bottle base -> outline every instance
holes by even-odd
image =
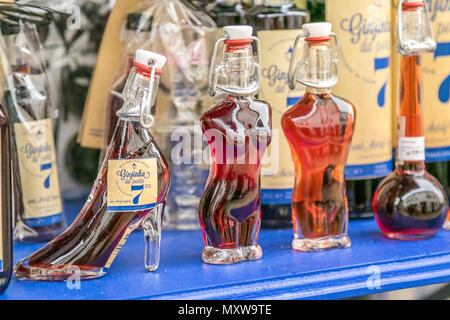
[[[450,220],[449,220],[447,221],[446,221],[443,227],[445,230],[449,230],[450,232]]]
[[[412,241],[429,239],[435,236],[439,230],[429,230],[431,231],[413,232],[407,232],[409,233],[401,232],[392,232],[384,233],[386,237],[393,240]]]
[[[226,265],[249,261],[260,260],[263,254],[261,248],[258,244],[253,246],[243,247],[228,249],[220,249],[209,246],[204,248],[202,255],[202,259],[204,263],[220,265]]]
[[[316,239],[302,239],[298,238],[293,240],[292,244],[292,248],[297,251],[308,252],[323,251],[332,249],[347,248],[351,246],[351,239],[347,236],[341,236],[337,237],[328,237]]]
[[[81,267],[74,265],[59,266],[56,268],[34,267],[29,265],[28,258],[17,263],[14,268],[14,272],[18,280],[48,281],[68,281],[87,280],[99,278],[105,275],[106,273],[103,268],[91,267]]]

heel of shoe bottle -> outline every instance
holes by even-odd
[[[142,224],[142,228],[144,232],[145,244],[145,266],[147,271],[152,272],[156,271],[158,269],[160,260],[160,247],[161,243],[162,223],[162,217],[164,209],[165,203],[161,203],[154,208],[144,220]]]

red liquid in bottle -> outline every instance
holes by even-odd
[[[396,170],[381,183],[374,197],[373,206],[376,220],[382,232],[390,238],[405,240],[412,240],[428,238],[434,236],[442,227],[447,211],[447,200],[444,190],[437,180],[426,171],[424,161],[401,161],[397,158]],[[420,99],[421,82],[420,63],[420,55],[411,55],[409,56],[401,56],[401,96],[399,118],[399,137],[424,137],[424,125],[423,112]]]
[[[220,252],[213,249],[233,249],[250,247],[248,254],[243,260],[253,260],[260,258],[262,253],[257,243],[261,220],[260,180],[261,160],[267,147],[270,143],[271,135],[271,111],[267,103],[246,98],[241,99],[233,96],[228,96],[225,100],[202,115],[201,120],[203,132],[208,141],[211,152],[211,162],[210,173],[203,198],[200,203],[199,214],[201,227],[206,247],[211,249],[208,256],[203,255],[203,261],[211,263],[221,263],[216,255]],[[233,251],[225,252],[226,258],[224,263],[233,263],[241,260],[233,255]]]

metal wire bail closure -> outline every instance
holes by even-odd
[[[398,42],[397,44],[397,48],[400,54],[405,56],[417,53],[424,52],[432,52],[436,50],[437,45],[434,39],[433,29],[429,12],[430,12],[429,8],[428,1],[424,0],[423,2],[424,6],[425,24],[425,29],[429,36],[422,42],[415,41],[411,40],[409,42],[405,41],[403,31],[403,8],[404,0],[399,0],[398,6],[397,19],[397,24],[396,29]],[[420,0],[417,1],[420,2]]]
[[[219,47],[223,42],[223,46],[225,49],[225,41],[230,39],[222,37],[223,38],[218,39],[214,47],[213,53],[211,58],[211,62],[209,74],[209,80],[208,91],[210,96],[214,97],[217,92],[217,88],[228,93],[236,94],[241,95],[249,95],[256,94],[260,87],[261,71],[259,55],[261,51],[260,48],[260,40],[256,37],[252,36],[251,38],[256,45],[257,51],[256,55],[257,57],[257,62],[254,62],[254,66],[256,73],[256,85],[246,89],[232,90],[226,87],[222,86],[218,84],[219,76],[220,72],[223,67],[222,63],[216,66],[214,62],[216,61],[217,53]]]
[[[288,85],[291,90],[295,90],[297,82],[303,85],[319,89],[325,89],[336,85],[337,81],[337,76],[335,81],[329,82],[329,81],[323,86],[306,81],[298,78],[299,71],[304,65],[301,60],[294,68],[298,45],[302,39],[306,39],[310,36],[308,32],[304,31],[298,35],[295,40],[289,66],[288,75]],[[329,49],[332,50],[332,58],[337,70],[338,61],[337,57],[338,53],[337,49],[339,46],[337,35],[332,32],[328,35],[334,40],[334,46]]]
[[[154,118],[151,114],[151,103],[153,99],[152,93],[155,85],[155,81],[156,69],[154,61],[149,61],[148,65],[151,69],[150,76],[148,91],[145,98],[142,101],[140,113],[140,122],[141,126],[147,129],[151,128],[154,124]]]

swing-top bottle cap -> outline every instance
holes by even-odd
[[[253,29],[251,26],[243,25],[237,25],[235,26],[225,26],[223,29],[225,35],[227,39],[232,40],[236,40],[249,39],[251,38],[253,33]]]
[[[308,34],[308,38],[318,38],[329,37],[331,33],[332,28],[332,24],[327,22],[321,22],[317,23],[313,23],[305,24],[302,26],[303,30],[307,32]]]
[[[145,50],[138,50],[136,51],[135,62],[138,64],[146,66],[149,66],[149,63],[152,62],[155,64],[155,68],[161,70],[165,65],[167,60],[165,56],[149,51]]]

